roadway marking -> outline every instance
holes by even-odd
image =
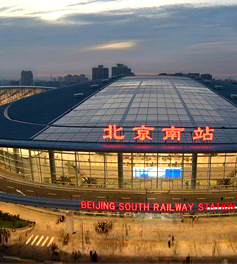
[[[19,257],[7,256],[3,256],[4,259],[17,261],[18,263],[20,260],[20,258]]]
[[[16,192],[24,196],[26,195],[20,190],[16,189]]]
[[[105,199],[107,197],[103,196],[97,196],[97,198],[101,199]]]
[[[48,195],[55,195],[56,197],[56,194],[54,193],[48,193]]]
[[[47,236],[45,240],[42,244],[41,247],[43,247],[45,245],[49,238],[49,236]]]
[[[34,191],[30,190],[26,190],[27,192],[34,193]]]
[[[71,196],[80,198],[82,196],[80,195],[73,195]]]
[[[50,238],[49,236],[45,237],[45,235],[41,235],[41,237],[38,235],[32,234],[28,239],[25,244],[26,245],[28,245],[30,242],[31,240],[31,245],[32,247],[35,243],[35,246],[40,246],[41,242],[43,242],[41,246],[42,247],[44,247],[48,241],[47,247],[49,247],[52,243],[54,239],[54,238],[53,236],[49,242],[49,238]]]
[[[126,200],[130,200],[132,198],[128,197],[121,197],[121,199]]]
[[[172,198],[172,200],[181,200],[181,198]]]
[[[47,246],[48,247],[51,245],[54,239],[54,237],[52,237]]]
[[[31,244],[31,246],[33,246],[39,236],[38,234],[34,239]]]
[[[37,243],[36,246],[38,246],[41,242],[44,237],[44,236],[43,234]]]
[[[206,200],[206,198],[204,198],[198,197],[197,200]]]
[[[31,235],[28,240],[27,240],[25,244],[27,245],[30,241],[34,235]]]
[[[11,186],[7,186],[7,188],[12,189],[13,189],[15,188]]]
[[[235,199],[235,197],[223,197],[226,199]]]

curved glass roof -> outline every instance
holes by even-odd
[[[157,144],[178,143],[178,141],[169,139],[164,141],[165,132],[161,132],[163,128],[169,128],[173,126],[186,129],[181,134],[181,138],[180,143],[237,143],[237,133],[234,127],[237,127],[237,108],[231,103],[197,81],[187,78],[179,77],[157,76],[135,76],[123,78],[111,84],[94,95],[61,117],[34,138],[36,140],[62,141],[75,142],[105,142],[103,129],[110,125],[116,124],[118,128],[122,126],[123,130],[120,135],[125,135],[124,140],[112,140],[112,142],[135,143],[153,143]],[[204,128],[208,126],[215,129],[213,141],[203,142],[203,139],[193,140],[194,130],[199,127]],[[136,131],[133,131],[133,127],[138,127],[142,125],[156,128],[149,134],[153,140],[146,139],[145,141],[136,140]]]

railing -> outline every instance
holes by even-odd
[[[198,186],[197,184],[195,188],[191,188],[191,185],[188,187],[176,184],[174,187],[171,183],[170,186],[173,188],[162,188],[162,185],[158,186],[158,188],[150,188],[146,185],[147,181],[141,180],[131,183],[127,183],[125,180],[121,189],[119,186],[118,179],[114,179],[106,178],[112,181],[108,184],[106,181],[106,185],[103,183],[101,178],[101,183],[80,183],[79,187],[75,183],[69,182],[64,182],[58,179],[56,183],[42,182],[37,182],[30,180],[30,178],[26,179],[18,174],[9,172],[1,169],[0,173],[0,177],[12,180],[13,181],[18,182],[22,184],[29,183],[30,186],[40,187],[44,186],[48,188],[64,189],[67,188],[79,190],[80,189],[84,190],[87,189],[93,189],[122,190],[134,190],[134,191],[138,190],[141,192],[149,191],[154,192],[170,192],[175,191],[184,192],[194,192],[210,190],[215,191],[229,190],[233,190],[237,189],[237,175],[229,179],[230,184],[223,184],[204,186]]]

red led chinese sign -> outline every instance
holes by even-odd
[[[117,125],[108,125],[108,127],[103,129],[104,135],[103,134],[103,139],[116,140],[121,140],[125,139],[125,134],[123,134],[123,127],[117,127]],[[199,128],[193,130],[193,133],[192,140],[212,141],[214,137],[214,131],[216,130],[211,128],[207,126],[205,128],[197,127]],[[152,135],[152,133],[155,129],[155,127],[148,127],[144,125],[143,125],[139,127],[133,127],[133,129],[131,129],[135,132],[135,136],[134,139],[136,140],[143,141],[148,140],[152,141],[153,140]],[[160,131],[164,133],[163,141],[168,141],[166,140],[175,141],[181,141],[181,136],[183,131],[184,133],[185,129],[186,128],[178,128],[174,126],[169,127],[171,128],[164,128]]]
[[[178,139],[176,140],[179,141],[181,140],[181,132],[182,132],[186,129],[182,128],[176,128],[173,126],[170,127],[172,128],[164,128],[163,127],[162,132],[166,132],[165,138],[164,136],[163,139],[165,141],[169,139],[169,138],[173,141],[174,139]]]
[[[220,211],[236,211],[236,206],[235,202],[209,202],[202,203],[204,202],[190,203],[153,203],[131,202],[117,202],[95,201],[80,201],[80,209],[83,210],[115,211],[122,212],[140,212],[163,213],[167,213],[167,212],[171,213],[188,212],[199,212]]]
[[[212,141],[213,139],[213,135],[214,129],[210,129],[209,127],[204,128],[206,129],[201,129],[199,126],[197,130],[196,128],[194,131],[194,135],[193,139],[195,140],[198,139],[202,139],[204,141]]]
[[[103,138],[106,139],[110,139],[110,140],[114,139],[121,140],[125,138],[125,135],[118,135],[118,133],[123,131],[123,129],[124,128],[120,127],[118,129],[116,125],[109,125],[108,128],[103,129],[103,131],[107,133],[106,135],[103,135]]]
[[[134,138],[134,139],[138,139],[142,141],[144,141],[146,139],[152,140],[152,139],[149,135],[152,130],[153,132],[155,128],[153,127],[147,127],[143,125],[140,127],[135,127],[134,126],[133,131],[136,131],[137,132],[137,136],[135,137]]]

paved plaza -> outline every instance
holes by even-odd
[[[124,259],[144,261],[166,260],[177,259],[185,260],[188,254],[194,262],[196,258],[205,258],[206,261],[215,259],[220,261],[226,258],[235,258],[237,255],[237,216],[215,217],[198,217],[198,219],[173,217],[167,215],[163,215],[159,218],[152,218],[152,215],[148,214],[142,217],[133,218],[129,217],[124,218],[116,217],[92,216],[74,216],[75,232],[69,236],[66,244],[64,240],[68,229],[66,221],[62,223],[56,224],[58,217],[62,212],[53,211],[4,203],[0,203],[0,210],[14,214],[19,214],[22,218],[36,222],[35,228],[26,234],[21,234],[18,241],[14,241],[4,253],[6,255],[26,256],[40,260],[51,259],[51,249],[52,244],[56,244],[60,252],[58,258],[65,261],[71,260],[73,251],[78,251],[82,254],[81,261],[89,261],[89,254],[90,250],[96,250],[101,261],[108,261],[112,259]],[[96,231],[99,222],[108,222],[111,226],[107,234]],[[173,236],[174,239],[170,249],[168,245],[169,238]]]

